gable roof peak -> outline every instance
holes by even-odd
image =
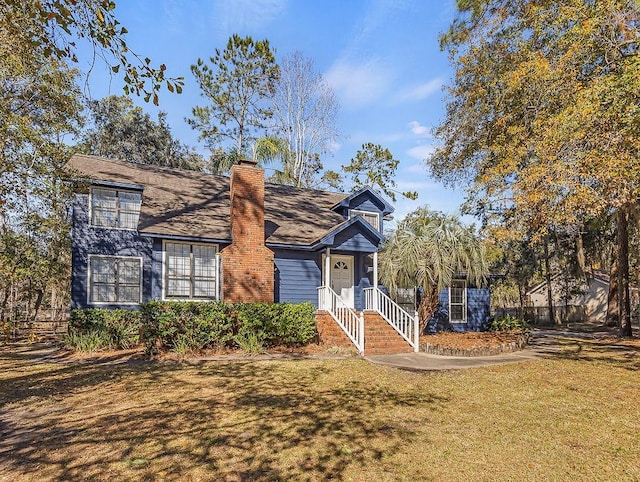
[[[364,194],[369,194],[369,196],[377,202],[382,208],[383,215],[387,215],[392,213],[395,209],[390,203],[370,186],[364,186],[364,187],[348,195],[343,199],[336,203],[331,209],[335,210],[336,208],[341,207],[349,207],[351,201]]]

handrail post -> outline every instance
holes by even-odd
[[[364,343],[365,343],[364,332],[364,312],[361,312],[359,318],[359,319],[358,342],[361,353],[364,357],[365,352],[365,348]]]
[[[419,350],[419,334],[420,336],[419,329],[419,314],[416,312],[414,319],[414,352],[418,352]]]

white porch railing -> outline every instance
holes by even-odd
[[[385,294],[376,287],[364,288],[365,296],[365,310],[370,310],[378,312],[413,348],[415,353],[419,351],[419,315],[416,313],[415,317],[412,316]]]
[[[322,286],[318,288],[319,309],[329,312],[334,319],[353,343],[362,355],[364,352],[364,319],[362,315],[358,315],[355,310],[350,307],[328,286]]]

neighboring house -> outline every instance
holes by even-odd
[[[559,319],[565,316],[569,322],[584,321],[604,323],[606,319],[609,287],[609,276],[596,270],[586,281],[568,280],[573,292],[569,296],[565,295],[566,289],[563,285],[562,278],[557,274],[551,278],[552,298]],[[548,308],[547,282],[543,282],[531,288],[526,294],[528,305],[535,308]],[[631,287],[631,298],[632,308],[638,304],[638,288]]]

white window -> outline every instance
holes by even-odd
[[[141,204],[141,193],[137,192],[123,191],[99,188],[91,188],[91,225],[101,227],[105,227],[137,230]]]
[[[211,245],[181,243],[165,242],[165,299],[217,299],[217,264],[216,260],[217,246]]]
[[[358,210],[350,210],[350,217],[360,216],[378,231],[380,230],[380,217],[379,213],[375,212]]]
[[[138,304],[141,300],[142,259],[137,257],[125,257],[89,255],[89,304],[109,303],[120,304]]]
[[[449,290],[449,321],[452,323],[467,323],[467,299],[466,280],[453,280]]]

